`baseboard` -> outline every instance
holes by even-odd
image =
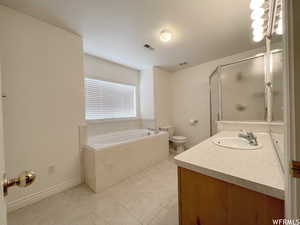
[[[82,181],[80,177],[76,178],[70,179],[66,181],[52,186],[46,189],[41,191],[18,199],[10,202],[9,201],[7,205],[8,207],[8,212],[10,212],[39,201],[46,198],[50,196],[61,192],[70,188],[78,185],[82,183]]]

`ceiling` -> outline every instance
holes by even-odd
[[[85,52],[97,56],[138,69],[144,69],[153,66],[159,66],[170,71],[175,71],[182,68],[178,64],[184,62],[189,62],[184,67],[198,64],[237,53],[255,48],[260,46],[252,42],[251,37],[249,0],[190,0],[186,1],[180,0],[67,0],[0,0],[0,4],[13,8],[50,23],[81,35],[83,39]],[[159,40],[160,31],[166,28],[174,33],[174,39],[168,43],[164,43]],[[154,52],[143,47],[146,43],[154,47]]]

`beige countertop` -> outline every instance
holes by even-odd
[[[280,199],[284,199],[284,185],[283,172],[281,168],[280,163],[273,146],[271,139],[270,134],[266,133],[256,133],[258,141],[263,147],[257,150],[236,150],[218,146],[213,143],[212,140],[217,137],[237,137],[238,132],[232,131],[223,131],[208,139],[188,150],[176,156],[175,161],[178,166],[209,176],[258,192]]]

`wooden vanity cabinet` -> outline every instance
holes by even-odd
[[[272,219],[284,218],[284,201],[235,185],[210,177],[192,171],[184,168],[178,167],[179,219],[180,225],[273,225]]]

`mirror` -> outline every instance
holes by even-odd
[[[283,90],[284,88],[283,84],[284,78],[284,72],[283,67],[284,63],[283,50],[283,41],[282,36],[275,35],[270,38],[270,52],[271,50],[270,58],[271,86],[272,106],[271,104],[272,110],[270,129],[270,132],[273,143],[281,162],[282,168],[284,170],[283,164],[284,160],[284,122],[283,124],[284,118]]]
[[[270,62],[271,82],[272,104],[272,116],[271,121],[283,121],[283,42],[282,37],[274,36],[273,36],[270,41],[270,48],[271,52],[270,57],[271,57]]]
[[[282,5],[280,1],[270,1],[268,19],[265,23],[264,34],[260,34],[264,37],[265,46],[265,50],[262,50],[261,54],[224,65],[219,65],[210,77],[210,92],[211,130],[211,134],[215,133],[216,127],[216,121],[250,121],[283,122],[283,44],[282,35],[283,31],[282,24]]]

